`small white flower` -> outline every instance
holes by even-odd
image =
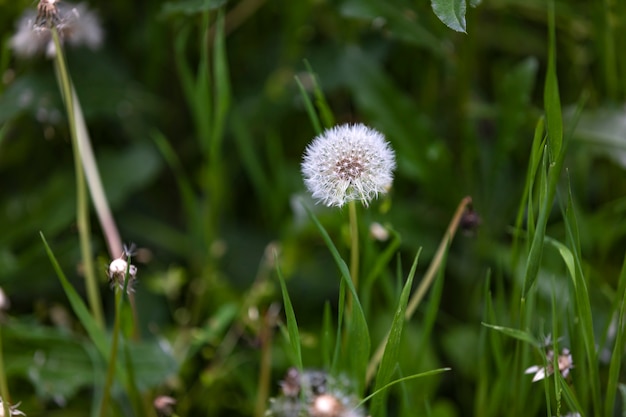
[[[9,405],[10,415],[6,417],[14,416],[26,416],[26,414],[21,411],[17,409],[19,407],[20,403],[18,403],[18,404],[10,406]],[[0,396],[0,417],[5,417],[5,415],[2,398]]]
[[[9,299],[6,295],[2,288],[0,286],[0,312],[4,311],[9,309],[10,305],[10,303]]]
[[[75,6],[60,4],[55,0],[40,0],[37,12],[33,10],[27,10],[17,23],[17,31],[10,40],[10,45],[17,55],[24,58],[28,58],[43,52],[49,57],[54,57],[56,52],[50,28],[54,26],[58,31],[61,42],[66,42],[74,46],[85,45],[91,49],[97,49],[103,43],[103,31],[98,18],[96,14],[88,10],[87,6],[82,3]]]
[[[307,146],[302,163],[302,170],[305,184],[313,197],[328,206],[342,206],[348,202],[355,200],[361,200],[365,206],[380,194],[386,193],[391,186],[393,179],[393,171],[396,167],[394,151],[381,133],[362,124],[349,125],[347,124],[330,128],[318,136]]]
[[[525,374],[535,374],[531,382],[535,382],[543,379],[549,376],[554,372],[553,365],[554,353],[552,349],[549,349],[546,354],[546,359],[547,365],[543,366],[535,365],[530,367],[525,370]],[[570,371],[574,366],[572,356],[568,348],[563,348],[561,354],[557,357],[558,370],[565,379],[569,375]]]
[[[137,271],[137,267],[132,264],[129,265],[122,254],[122,257],[115,259],[109,265],[107,273],[111,283],[112,288],[116,286],[123,290],[124,286],[124,281],[127,276],[128,281],[127,288],[128,293],[133,291],[133,286],[136,280]],[[128,269],[128,276],[125,275]]]

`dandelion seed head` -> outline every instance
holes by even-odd
[[[351,201],[358,200],[367,206],[370,202],[380,194],[385,194],[389,189],[393,180],[393,172],[396,166],[394,151],[381,133],[362,124],[346,125],[330,128],[318,136],[307,146],[302,163],[302,170],[305,184],[314,198],[328,206],[336,206],[340,207]]]
[[[55,27],[59,34],[60,40],[74,46],[84,45],[93,50],[100,47],[104,37],[104,33],[98,17],[95,13],[89,10],[86,5],[82,3],[77,5],[61,4],[56,0],[41,0],[36,11],[28,9],[17,22],[15,34],[11,38],[9,43],[16,55],[22,58],[29,58],[44,52],[49,57],[54,57],[56,53],[55,47],[52,37],[51,28]]]
[[[271,399],[265,416],[272,417],[363,417],[365,413],[362,407],[357,406],[358,400],[355,396],[350,394],[351,390],[351,383],[344,377],[335,378],[322,371],[312,370],[305,370],[301,372],[295,368],[291,368],[280,383],[282,394]]]

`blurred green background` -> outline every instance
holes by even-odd
[[[367,238],[367,226],[374,221],[392,226],[401,235],[400,262],[406,272],[416,251],[422,246],[418,276],[425,270],[460,199],[469,194],[482,221],[479,230],[458,234],[449,252],[435,329],[427,341],[420,339],[422,310],[406,332],[403,372],[411,373],[448,365],[457,371],[419,386],[420,395],[429,399],[432,415],[451,416],[472,415],[476,387],[477,353],[487,274],[491,274],[494,291],[507,294],[520,273],[512,259],[513,226],[523,191],[534,128],[542,109],[547,50],[547,6],[545,1],[487,0],[467,11],[467,34],[454,32],[438,20],[427,1],[376,0],[109,1],[88,3],[99,15],[107,37],[101,50],[67,49],[68,65],[85,113],[108,198],[124,240],[142,247],[136,295],[142,335],[159,366],[144,375],[146,388],[177,396],[181,415],[252,415],[258,386],[259,340],[265,327],[254,311],[264,317],[270,305],[282,302],[273,273],[272,247],[277,247],[303,336],[305,366],[321,366],[319,331],[324,303],[337,304],[338,274],[326,247],[296,202],[307,197],[299,171],[302,152],[314,135],[295,77],[307,88],[313,84],[307,65],[313,69],[337,122],[363,122],[383,132],[396,151],[398,167],[392,193],[362,213],[365,253],[380,254],[386,245]],[[23,10],[36,7],[31,1],[0,1],[2,52],[0,63],[0,285],[12,300],[4,346],[12,396],[32,410],[28,415],[80,415],[90,402],[93,379],[93,349],[85,342],[39,239],[42,230],[74,285],[83,293],[75,218],[75,190],[71,142],[50,59],[16,60],[7,44]],[[626,243],[626,54],[626,5],[623,1],[556,1],[557,67],[568,145],[562,193],[570,180],[592,289],[594,311],[602,318],[606,294],[614,291]],[[223,119],[190,104],[181,82],[185,68],[197,73],[204,51],[211,57],[217,6],[225,11],[226,52],[230,95]],[[395,256],[364,298],[375,346],[385,333],[398,293]],[[347,211],[315,207],[315,212],[347,255]],[[105,273],[109,260],[97,220],[92,216],[93,237],[106,310],[111,318],[113,301]],[[290,363],[278,336],[273,349],[271,394]],[[218,149],[209,147],[202,120],[212,129],[223,121]],[[546,253],[542,272],[563,276],[564,269]],[[548,224],[548,234],[559,239],[565,233],[559,217]],[[53,357],[63,364],[69,355],[77,369],[49,365]],[[210,103],[223,85],[209,85],[205,96]],[[503,324],[508,324],[507,305],[499,305]],[[574,107],[585,101],[580,119],[574,117]],[[363,262],[364,276],[373,265],[367,257]],[[542,294],[549,313],[549,287]],[[169,348],[156,351],[157,340]],[[181,195],[181,181],[190,193]],[[210,59],[211,81],[216,69]]]

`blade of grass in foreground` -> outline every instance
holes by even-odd
[[[556,41],[555,28],[554,1],[550,1],[548,9],[549,35],[548,62],[544,90],[544,106],[546,118],[546,123],[548,154],[548,161],[544,162],[542,174],[547,170],[547,188],[540,188],[540,209],[534,234],[532,240],[524,278],[522,296],[526,297],[529,290],[537,277],[540,266],[547,220],[549,216],[556,193],[556,188],[559,180],[565,152],[565,147],[563,141],[563,125],[556,67]],[[544,161],[546,160],[544,153]]]
[[[577,327],[582,334],[589,373],[586,381],[592,396],[594,415],[599,416],[603,415],[602,411],[603,405],[601,397],[599,366],[591,305],[589,292],[583,270],[580,249],[578,227],[574,211],[571,193],[569,192],[567,208],[564,215],[564,222],[568,246],[556,244],[560,254],[566,264],[572,280],[576,311],[579,322]]]
[[[626,258],[625,256],[619,279],[619,285],[617,293],[617,300],[621,300],[621,302],[615,303],[619,306],[616,311],[617,317],[617,331],[615,339],[614,346],[609,367],[609,376],[606,390],[605,405],[605,417],[611,417],[614,406],[618,388],[622,357],[622,353],[625,347],[624,328],[624,324],[626,316],[626,302],[622,301],[626,298]]]
[[[280,284],[283,297],[286,318],[287,320],[287,326],[292,355],[296,361],[296,366],[301,373],[303,367],[300,339],[298,327],[292,304],[287,290],[286,285],[279,266],[277,265],[276,269]]]
[[[352,296],[352,308],[348,311],[349,316],[346,322],[346,333],[345,350],[349,352],[348,359],[350,370],[357,386],[357,391],[360,395],[364,390],[365,386],[366,369],[370,351],[371,344],[368,327],[363,310],[349,272],[347,265],[340,255],[336,247],[327,232],[313,213],[303,202],[302,205],[315,225],[318,229],[341,273],[342,279]]]
[[[312,125],[316,134],[318,135],[322,133],[322,129],[320,121],[313,104],[304,86],[298,77],[296,75],[295,80],[301,93],[302,98],[304,102],[306,110]]]
[[[428,371],[421,373],[412,375],[395,380],[387,384],[361,400],[357,406],[358,407],[362,405],[378,394],[396,384],[410,380],[429,376],[433,376],[441,373],[446,372],[451,370],[451,368],[440,368],[434,370]]]
[[[413,264],[401,294],[387,339],[383,356],[379,366],[374,389],[375,392],[389,383],[396,366],[398,362],[399,350],[404,323],[405,321],[404,316],[417,266],[419,257],[421,250],[419,250],[415,257]],[[386,392],[381,392],[379,396],[374,397],[371,408],[372,415],[382,415]]]
[[[39,232],[49,258],[66,294],[74,312],[78,317],[91,339],[103,357],[108,358],[108,348],[104,331],[99,327],[82,300],[80,296],[68,281],[42,232]]]

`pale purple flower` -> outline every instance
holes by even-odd
[[[302,170],[305,184],[314,198],[328,206],[336,206],[340,207],[351,201],[357,200],[366,205],[380,194],[385,194],[391,186],[393,179],[393,172],[396,166],[394,151],[381,133],[362,124],[345,124],[327,130],[317,137],[307,146],[302,163]]]
[[[534,374],[532,382],[535,382],[543,379],[551,375],[554,371],[553,367],[554,353],[553,349],[549,349],[546,354],[546,366],[535,365],[530,367],[525,370],[525,374]],[[570,371],[574,366],[572,356],[568,348],[563,348],[561,354],[557,357],[558,370],[565,379],[569,375]]]

